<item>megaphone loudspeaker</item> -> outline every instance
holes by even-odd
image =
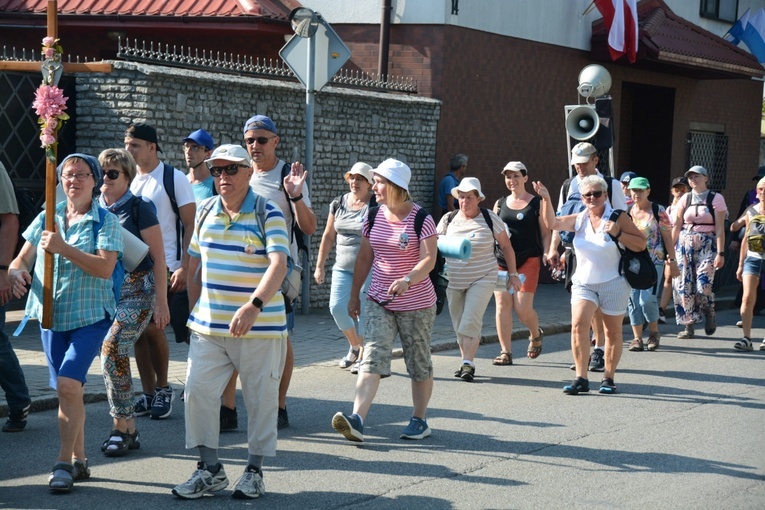
[[[587,140],[596,134],[600,125],[600,120],[594,108],[587,106],[578,106],[570,111],[566,119],[566,130],[569,136],[579,141]]]

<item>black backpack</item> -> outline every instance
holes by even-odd
[[[571,178],[565,180],[562,186],[563,191],[562,195],[564,199],[564,203],[561,207],[561,211],[556,216],[565,216],[581,212],[585,207],[581,200],[581,193],[574,193],[568,198],[571,180]],[[574,231],[560,231],[559,233],[561,240],[565,245],[569,246],[573,243]],[[607,184],[607,194],[609,202],[613,205],[613,178],[608,175],[603,177]]]
[[[692,194],[690,191],[687,195],[685,209],[692,206],[696,207],[696,213],[698,217],[698,206],[705,205],[709,212],[712,218],[711,226],[716,224],[715,212],[713,206],[713,201],[716,194],[713,190],[709,190],[704,204],[692,204]]]
[[[448,285],[448,280],[441,275],[446,264],[445,259],[441,253],[437,249],[436,260],[436,264],[429,274],[430,281],[433,284],[437,299],[437,307],[436,311],[437,315],[442,312],[446,299],[446,288]],[[430,214],[424,208],[420,208],[415,215],[414,228],[419,241],[421,237],[422,229],[425,219]],[[377,213],[379,212],[379,206],[369,208],[368,216],[369,232],[371,233]],[[450,221],[458,211],[452,211]]]

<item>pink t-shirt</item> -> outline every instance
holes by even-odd
[[[684,228],[690,225],[693,232],[715,232],[714,218],[712,217],[713,211],[708,211],[706,205],[706,198],[700,201],[696,198],[692,198],[690,206],[684,207],[688,202],[688,196],[693,193],[691,192],[682,196],[678,202],[677,209],[683,209],[683,218]],[[722,194],[716,193],[712,201],[712,206],[715,211],[728,211]]]
[[[362,229],[363,236],[369,239],[374,254],[371,283],[367,295],[378,302],[390,299],[389,288],[393,281],[405,277],[420,260],[420,241],[437,235],[433,218],[429,215],[425,218],[419,241],[414,228],[415,215],[420,208],[416,203],[409,215],[402,222],[389,222],[385,216],[386,206],[381,205],[376,215],[372,231],[369,233],[368,218],[364,222]],[[397,296],[385,308],[392,311],[411,311],[429,308],[436,303],[436,295],[430,279],[426,278],[415,284],[402,295]]]

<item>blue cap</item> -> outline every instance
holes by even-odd
[[[278,134],[275,124],[269,117],[262,115],[255,115],[248,120],[245,124],[243,130],[243,135],[246,135],[247,132],[251,130],[257,130],[261,129],[273,132],[274,134]]]
[[[637,174],[633,172],[629,171],[628,172],[624,172],[619,179],[621,183],[629,183],[631,179],[637,177]]]
[[[212,150],[215,146],[214,141],[211,135],[203,129],[199,129],[189,134],[186,138],[182,139],[182,142],[193,141],[199,145],[204,147],[208,150]]]
[[[95,182],[94,195],[100,193],[100,189],[103,184],[103,171],[98,161],[95,157],[82,153],[74,153],[65,157],[57,167],[57,175],[60,181],[62,171],[67,161],[73,158],[78,158],[84,160],[90,168],[93,174]]]

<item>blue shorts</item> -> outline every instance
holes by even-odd
[[[49,384],[51,388],[57,389],[57,378],[61,376],[76,380],[85,383],[87,373],[95,357],[99,354],[102,343],[113,322],[109,319],[105,319],[96,323],[73,330],[61,332],[41,328],[41,337],[48,364],[50,376]]]
[[[761,277],[765,272],[765,259],[763,259],[756,257],[747,256],[745,259],[743,269],[742,275],[744,276],[751,275]]]

